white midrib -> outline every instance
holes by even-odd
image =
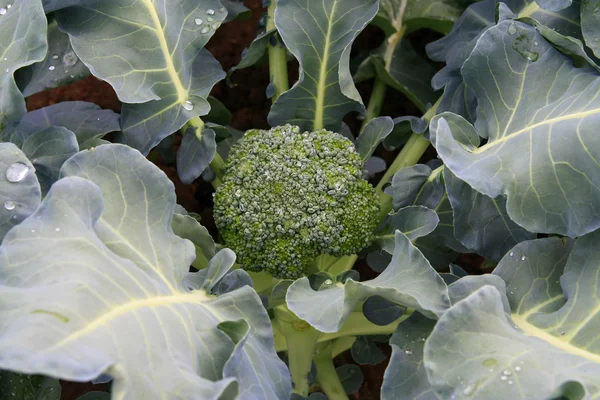
[[[513,314],[511,317],[514,323],[525,332],[526,336],[536,337],[543,340],[553,346],[566,352],[592,361],[596,363],[600,363],[600,356],[577,347],[571,344],[567,341],[562,340],[535,326],[526,321],[526,319],[518,315]]]
[[[175,295],[162,296],[137,300],[120,305],[103,314],[80,329],[70,334],[62,340],[44,351],[50,351],[91,333],[97,329],[107,324],[112,320],[124,314],[133,312],[139,309],[181,304],[200,304],[212,298],[203,291],[198,290],[191,293],[183,293]]]
[[[188,97],[188,92],[183,85],[172,60],[167,42],[157,13],[151,0],[141,0],[146,7],[152,19],[160,46],[162,52],[166,63],[166,69],[176,90],[179,103],[184,103]]]
[[[317,95],[315,101],[315,109],[314,130],[323,129],[324,107],[324,99],[326,87],[327,70],[330,52],[331,42],[331,36],[333,21],[337,4],[337,1],[334,1],[329,18],[323,56],[319,73],[319,78],[317,90]]]
[[[575,119],[580,119],[591,115],[600,114],[600,108],[596,108],[588,111],[575,113],[568,115],[550,119],[543,121],[537,123],[526,127],[517,131],[510,133],[503,137],[478,148],[473,150],[472,153],[475,154],[482,153],[523,133],[528,132],[536,128],[547,125],[551,125],[558,122],[570,120]]]

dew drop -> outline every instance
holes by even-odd
[[[59,232],[60,230],[60,228],[55,228],[55,232]]]
[[[213,22],[215,20],[211,17],[207,17],[207,21],[209,22]]]
[[[333,283],[334,282],[330,279],[328,279],[324,281],[324,284],[327,285],[332,285]]]
[[[567,333],[565,331],[561,331],[560,334],[562,336],[563,336]]]
[[[225,7],[221,7],[218,11],[221,13],[225,13],[227,11]]]
[[[508,33],[511,35],[514,35],[517,31],[517,29],[514,23],[511,23],[508,29]]]
[[[75,65],[78,61],[78,58],[76,54],[72,51],[67,51],[63,56],[62,60],[64,65],[67,67],[71,67]]]
[[[35,230],[33,229],[32,228],[31,233],[35,233]]]
[[[507,383],[510,385],[514,384],[513,383],[512,379],[511,381],[510,379]]]
[[[215,31],[219,28],[220,24],[220,23],[217,22],[213,24],[212,27]]]
[[[183,104],[183,108],[188,111],[190,111],[192,110],[194,106],[192,102],[188,100]]]
[[[10,9],[12,6],[12,4],[7,4],[6,7],[8,9]]]
[[[10,211],[15,209],[16,205],[16,203],[15,202],[11,200],[7,200],[6,202],[5,200],[4,207],[5,209]]]
[[[500,380],[501,379],[502,380],[506,380],[509,379],[505,376],[501,376]]]
[[[515,366],[514,368],[516,372],[517,372],[521,371],[521,367],[519,366]]]
[[[207,26],[206,26],[202,28],[200,32],[203,34],[206,34],[210,32],[211,28]]]
[[[405,354],[410,355],[411,355],[413,354],[412,350],[407,350],[409,349],[405,350]]]
[[[506,369],[502,371],[503,375],[508,376],[512,375],[512,370],[508,369]]]
[[[536,41],[533,42],[533,44],[536,46],[540,44]]]
[[[198,25],[202,25],[203,21],[201,18],[195,18],[194,21],[195,24]]]
[[[6,58],[5,56],[4,61],[7,61],[7,57]]]
[[[70,75],[70,79],[71,77],[72,79],[76,77],[74,75]]]
[[[514,256],[514,252],[511,251],[509,255],[509,256],[513,257],[511,256]]]
[[[469,396],[471,396],[475,391],[475,385],[469,385],[463,390],[464,395]]]
[[[0,8],[0,15],[5,15],[7,13],[7,9],[5,8]]]
[[[15,162],[7,168],[6,173],[5,172],[6,177],[9,182],[16,183],[22,181],[29,172],[29,168],[24,163],[20,162]]]
[[[526,257],[527,256],[523,255],[522,254],[521,261],[525,261],[526,259]]]
[[[212,9],[207,9],[206,12],[207,15],[214,15],[215,13],[216,12]]]
[[[55,70],[55,66],[52,65],[47,68],[51,71],[54,71]]]
[[[55,60],[59,58],[59,56],[57,55],[53,55],[52,58],[53,59]]]

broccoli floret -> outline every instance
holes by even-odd
[[[217,190],[214,199],[214,217],[226,245],[236,252],[243,268],[252,271],[264,271],[278,278],[294,279],[305,275],[309,266],[321,253],[336,256],[354,254],[371,243],[377,223],[379,204],[373,187],[362,178],[362,160],[351,141],[336,133],[324,130],[302,133],[297,126],[286,125],[268,130],[249,130],[230,151],[221,185]]]

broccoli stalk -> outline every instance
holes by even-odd
[[[250,130],[232,149],[228,158],[222,182],[215,194],[214,217],[226,245],[235,251],[243,268],[255,272],[264,271],[280,279],[295,279],[305,275],[310,266],[319,255],[326,254],[338,257],[356,253],[371,243],[378,221],[379,201],[373,187],[362,178],[362,160],[351,141],[336,133],[329,131],[301,132],[298,127],[286,125],[268,130]]]

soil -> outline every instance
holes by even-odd
[[[232,113],[232,127],[243,131],[252,128],[268,128],[267,117],[271,103],[265,96],[265,89],[269,82],[268,65],[261,65],[237,71],[232,80],[239,85],[232,88],[222,82],[216,85],[211,94],[222,102]],[[260,18],[267,12],[261,5],[261,0],[246,0],[245,5],[253,11],[250,19],[233,21],[217,31],[206,47],[219,60],[225,71],[239,62],[243,49],[248,47],[257,34]],[[89,77],[78,82],[34,95],[27,99],[28,110],[32,110],[60,102],[78,100],[92,102],[103,108],[120,112],[121,103],[110,85],[93,77]],[[214,229],[212,218],[212,187],[201,179],[190,185],[185,185],[178,179],[175,164],[163,161],[157,153],[151,153],[149,157],[163,170],[174,183],[179,203],[188,210],[200,214],[205,225],[210,229]],[[384,362],[373,366],[360,366],[365,379],[360,391],[352,396],[355,400],[378,400],[384,373],[389,357]],[[419,115],[419,110],[404,96],[398,92],[390,89],[386,95],[382,115],[398,116],[405,115]],[[368,27],[357,39],[353,48],[353,56],[363,54],[379,46],[384,39],[383,33],[378,28]],[[89,391],[103,391],[107,389],[107,384],[96,385],[85,383],[62,382],[64,400],[73,400]],[[482,273],[482,258],[476,255],[464,254],[456,262],[470,273]],[[413,42],[416,49],[423,49],[425,44],[436,39],[436,35],[428,32],[416,32],[409,37]],[[356,265],[363,279],[372,279],[376,274],[363,262]],[[353,115],[349,115],[345,120],[354,133],[358,132],[362,122]],[[298,62],[290,62],[288,71],[291,85],[298,79]],[[364,100],[370,97],[371,81],[356,85]],[[336,364],[355,363],[347,351],[336,359]],[[377,155],[391,162],[397,153],[380,150]],[[431,149],[422,157],[421,162],[425,162],[435,157],[435,151]],[[389,347],[382,345],[382,349],[388,356],[391,352]],[[180,141],[180,137],[176,137],[175,149]]]

